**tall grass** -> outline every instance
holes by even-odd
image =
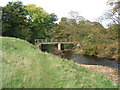
[[[74,61],[70,61],[59,58],[58,57],[51,54],[41,52],[36,49],[35,46],[34,46],[26,41],[14,38],[4,37],[0,37],[0,40],[1,38],[3,42],[2,47],[3,56],[1,62],[3,66],[2,69],[2,84],[3,88],[117,88],[117,85],[111,81],[107,79],[104,75],[88,70],[79,65],[74,63]]]

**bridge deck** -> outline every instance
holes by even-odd
[[[35,42],[36,45],[47,44],[77,44],[78,42],[74,41],[66,40],[68,39],[62,40],[52,40],[54,39],[49,40],[45,39],[46,40],[42,39],[36,39]]]
[[[63,44],[73,44],[78,42],[39,42],[39,44],[60,44],[58,43]]]
[[[45,39],[35,39],[35,44],[38,48],[41,47],[42,44],[58,44],[58,50],[61,50],[61,44],[78,44],[78,42],[65,39],[63,40],[57,39],[59,40],[55,39],[56,40],[51,39],[47,40],[48,39],[43,40]]]

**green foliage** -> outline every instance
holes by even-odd
[[[21,38],[26,40],[32,43],[34,43],[34,40],[37,38],[50,38],[52,35],[51,36],[52,28],[56,26],[55,25],[54,23],[57,19],[57,17],[54,13],[50,14],[49,14],[43,10],[43,8],[35,6],[37,5],[32,4],[24,6],[22,3],[23,2],[18,1],[16,2],[9,2],[5,7],[4,6],[2,11],[3,13],[3,18],[2,16],[3,22],[3,36],[7,36]]]
[[[33,43],[35,39],[46,39],[50,38],[59,39],[69,39],[73,41],[77,41],[80,42],[81,47],[73,47],[76,48],[79,50],[83,50],[83,53],[90,55],[94,55],[102,57],[103,54],[103,57],[112,58],[116,58],[119,56],[114,52],[119,52],[117,51],[118,45],[115,43],[118,43],[118,39],[120,38],[120,27],[119,23],[117,24],[110,25],[109,28],[105,29],[99,22],[92,22],[88,20],[81,16],[79,16],[79,13],[74,11],[70,12],[71,18],[67,18],[65,17],[61,18],[61,20],[58,25],[54,22],[57,20],[57,16],[56,15],[52,13],[52,14],[47,13],[44,9],[33,4],[27,5],[25,6],[19,1],[15,2],[9,2],[6,6],[2,7],[3,9],[2,8],[3,17],[2,15],[3,29],[3,36],[15,37],[23,39]],[[118,10],[119,4],[119,2],[115,4],[115,10]],[[114,48],[116,49],[111,52],[113,52],[112,54],[110,53],[112,48]],[[99,47],[103,44],[104,48]],[[105,52],[101,52],[99,51],[100,49],[104,51]],[[93,46],[92,48],[90,47]],[[115,47],[110,47],[113,46]]]
[[[26,19],[27,21],[26,15],[27,11],[25,10],[23,4],[22,6],[22,2],[18,1],[19,2],[10,2],[4,7],[2,9],[3,14],[2,15],[3,26],[3,30],[2,32],[3,36],[6,36],[17,37],[28,40],[29,41],[30,36],[29,36],[31,32],[30,31],[27,27],[27,24]],[[26,33],[23,33],[24,32]]]
[[[56,30],[56,32],[53,37],[56,38],[60,38],[64,39],[62,38],[72,39],[72,41],[75,41],[80,42],[80,47],[77,46],[73,48],[77,49],[77,52],[80,52],[80,54],[82,49],[82,54],[91,55],[93,55],[104,58],[103,57],[111,59],[118,59],[119,54],[118,53],[118,40],[120,37],[119,37],[120,32],[119,28],[120,26],[117,24],[113,25],[106,29],[98,22],[92,22],[88,20],[82,20],[76,23],[74,20],[75,19],[71,19],[63,17],[58,25],[58,26]],[[101,47],[102,46],[104,47]]]
[[[54,26],[54,23],[57,19],[55,14],[49,14],[42,9],[41,7],[37,7],[36,5],[31,4],[29,5],[28,5],[24,8],[28,11],[28,15],[29,27],[31,29],[32,33],[32,41],[33,41],[37,38],[49,38],[51,35],[51,30]]]
[[[2,47],[3,51],[3,56],[1,61],[0,59],[0,63],[2,63],[2,76],[3,76],[2,80],[3,80],[2,84],[3,88],[117,88],[117,85],[108,79],[103,75],[86,69],[79,65],[74,63],[74,61],[72,61],[64,60],[55,56],[51,54],[41,52],[35,49],[35,46],[23,40],[17,39],[16,38],[0,37],[1,40],[2,38],[3,43]]]
[[[111,25],[107,30],[111,37],[111,39],[113,39],[114,40],[119,38],[120,34],[120,25],[116,24],[118,25]]]

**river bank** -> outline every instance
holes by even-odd
[[[91,58],[90,59],[92,63],[90,63],[90,66],[88,63],[84,64],[81,64],[85,62],[79,63],[79,58],[78,60],[79,56],[81,56],[79,54],[76,56],[76,53],[73,51],[72,51],[74,54],[69,53],[72,52],[68,50],[68,52],[66,48],[66,50],[60,52],[59,50],[56,54],[56,55],[62,58],[69,59],[67,60],[72,60],[72,59],[78,64],[81,66],[85,67],[87,69],[92,70],[96,72],[101,73],[105,75],[107,75],[105,76],[114,82],[114,83],[119,84],[120,82],[119,75],[120,73],[118,71],[120,67],[116,64],[113,63],[117,61],[113,60],[110,59],[108,62],[107,60],[103,61],[105,60],[102,58],[95,57],[95,58],[92,56],[87,56]],[[96,65],[91,65],[95,63],[92,62],[96,62],[97,61],[99,62],[99,65],[97,65],[97,62]],[[108,64],[108,67],[105,63],[105,62],[109,64],[114,65],[116,66],[109,66]],[[65,57],[66,53],[64,52],[67,52],[67,57]],[[86,61],[86,59],[81,58],[80,59],[84,59],[82,60]],[[103,64],[100,63],[101,60]],[[114,62],[111,64],[112,60]],[[96,59],[96,61],[94,60],[92,59]],[[76,60],[75,61],[76,58],[78,59]],[[77,57],[75,58],[72,57]],[[74,55],[75,53],[75,56]]]
[[[119,71],[118,67],[120,66],[118,66],[116,61],[114,60],[108,59],[110,60],[108,60],[104,58],[101,58],[94,56],[95,57],[91,56],[87,55],[89,56],[84,56],[75,52],[76,51],[69,49],[71,50],[65,49],[62,51],[58,51],[60,50],[54,49],[56,50],[49,53],[51,53],[58,56],[59,57],[64,58],[70,60],[74,60],[77,64],[82,66],[86,68],[87,69],[92,70],[96,72],[101,73],[105,75],[106,75],[106,77],[113,81],[113,82],[117,84],[120,83],[118,69]],[[90,60],[87,60],[88,57]],[[87,61],[88,63],[85,62]]]
[[[118,68],[114,68],[106,66],[92,65],[78,64],[86,68],[87,69],[92,70],[96,72],[101,73],[107,76],[107,78],[108,78],[117,84],[119,84],[120,83],[119,74],[120,74],[118,70],[120,70]]]
[[[103,61],[101,58],[89,56],[88,57],[87,56],[83,57],[75,54],[76,55],[73,54],[72,56],[69,52],[69,56],[67,58],[72,60],[72,58],[75,62],[84,67],[87,69],[92,70],[96,72],[101,73],[105,75],[106,75],[107,79],[108,78],[117,84],[119,84],[120,83],[119,74],[120,74],[119,71],[120,68],[118,64],[114,62],[116,61],[112,60],[105,60],[105,62],[103,58]],[[89,57],[90,60],[87,60],[87,58]],[[82,61],[83,60],[85,61]]]

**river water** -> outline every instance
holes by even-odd
[[[65,51],[67,52],[64,52],[63,58],[65,58],[69,60],[73,60],[78,63],[82,64],[93,65],[98,65],[107,66],[115,68],[120,68],[120,64],[119,64],[114,60],[103,59],[96,57],[92,56],[80,55],[74,54],[74,53],[70,51]]]

